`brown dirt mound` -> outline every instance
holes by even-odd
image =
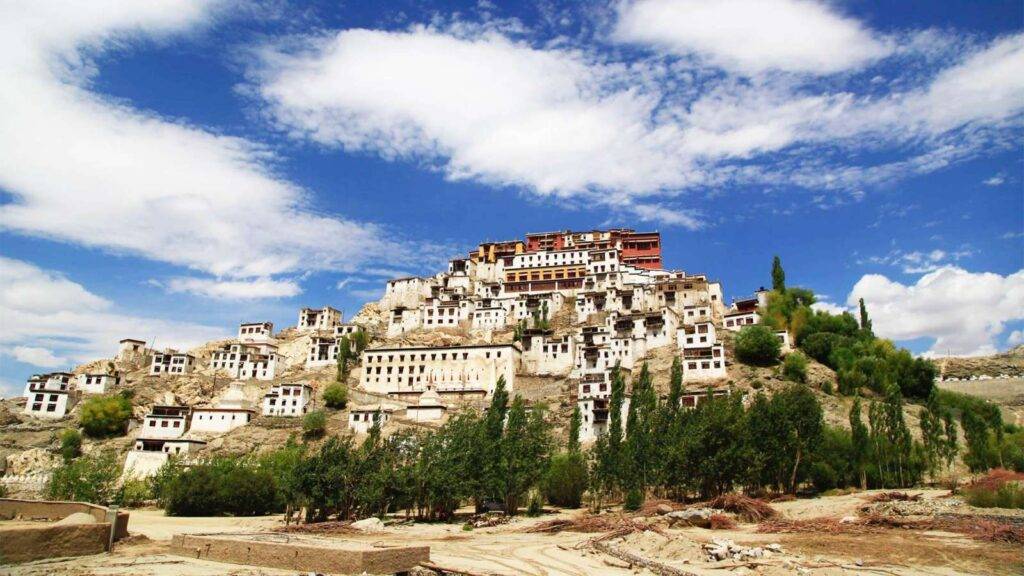
[[[724,510],[735,514],[740,521],[754,523],[774,518],[778,515],[777,511],[761,499],[753,498],[737,493],[728,493],[717,497],[706,503],[707,507]]]
[[[868,515],[851,522],[843,522],[836,518],[825,517],[804,520],[775,519],[760,523],[757,528],[758,533],[876,534],[894,530],[915,530],[926,531],[937,530],[963,534],[975,540],[1016,544],[1024,543],[1024,527],[974,518],[967,516],[960,518],[926,519],[909,519],[875,514]]]
[[[737,526],[736,522],[731,518],[722,514],[713,514],[709,517],[710,529],[715,530],[730,530],[736,528]]]
[[[911,501],[921,501],[921,495],[917,494],[911,495],[904,492],[894,491],[890,492],[885,492],[872,495],[867,498],[869,502]]]

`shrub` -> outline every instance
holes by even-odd
[[[61,433],[60,440],[61,443],[60,452],[65,462],[69,462],[81,455],[81,450],[82,438],[80,433],[74,429],[66,429]]]
[[[121,506],[130,507],[137,507],[143,505],[148,501],[154,499],[154,494],[151,480],[147,479],[129,479],[124,481],[120,489],[116,498],[117,503]]]
[[[272,474],[248,461],[229,458],[220,458],[185,468],[179,468],[163,481],[160,494],[162,503],[167,514],[177,516],[204,516],[224,514],[239,516],[263,515],[275,511],[277,501],[277,484]]]
[[[318,410],[307,413],[303,419],[302,426],[304,436],[308,438],[319,438],[323,436],[326,430],[326,416],[323,411]]]
[[[329,408],[338,409],[343,409],[347,404],[347,387],[340,383],[333,383],[324,390],[323,397],[325,403]]]
[[[801,352],[794,352],[787,355],[784,361],[783,368],[783,375],[785,379],[802,383],[806,382],[807,376],[807,359]]]
[[[837,484],[837,474],[833,468],[826,462],[820,461],[811,466],[810,473],[811,481],[815,489],[820,492],[824,492],[835,488]]]
[[[47,497],[52,500],[80,501],[103,505],[107,505],[115,501],[118,493],[117,482],[121,472],[118,459],[114,453],[109,452],[93,456],[82,456],[66,463],[54,470],[47,491]]]
[[[534,492],[531,497],[528,506],[526,514],[530,517],[536,517],[541,515],[543,511],[543,505],[541,496],[538,492]]]
[[[995,489],[980,486],[964,489],[965,500],[972,506],[988,508],[992,507],[1018,509],[1024,509],[1024,484],[1017,482],[1007,482]]]
[[[644,501],[644,494],[638,489],[633,488],[629,490],[626,494],[623,508],[628,511],[635,511],[640,509]]]
[[[747,364],[760,365],[770,365],[776,363],[780,353],[781,345],[778,339],[769,327],[761,325],[755,325],[743,328],[736,337],[735,348],[738,359]]]
[[[580,508],[583,495],[588,483],[586,462],[583,454],[576,452],[556,454],[552,459],[547,473],[543,481],[542,488],[545,496],[550,503],[557,506],[567,508]]]
[[[126,432],[127,424],[132,414],[131,402],[126,398],[120,395],[94,397],[87,399],[82,405],[80,413],[80,423],[85,434],[93,438],[101,438],[122,435]]]

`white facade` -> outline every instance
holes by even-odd
[[[441,401],[437,392],[432,389],[428,389],[420,395],[417,404],[406,407],[406,417],[410,420],[417,422],[426,422],[437,421],[443,418],[446,414],[447,408]]]
[[[186,406],[154,405],[148,414],[144,417],[142,425],[137,434],[139,439],[160,440],[181,438],[189,429],[189,419],[190,409]]]
[[[363,389],[369,392],[417,396],[432,386],[439,394],[477,394],[487,396],[491,394],[499,378],[504,377],[507,390],[513,390],[515,375],[520,365],[521,349],[516,344],[497,344],[444,347],[422,347],[370,349],[363,352],[361,367],[361,384]]]
[[[185,353],[180,353],[172,350],[168,350],[161,353],[157,353],[153,354],[150,366],[149,374],[154,375],[167,374],[178,375],[191,373],[195,367],[196,361],[192,355]]]
[[[85,394],[103,394],[121,384],[122,378],[117,374],[79,374],[75,379],[75,389]]]
[[[78,396],[71,392],[70,387],[72,374],[61,372],[42,375],[34,375],[29,379],[24,392],[26,399],[24,411],[26,415],[42,418],[53,419],[63,418],[76,402]]]
[[[760,316],[756,310],[744,312],[735,312],[727,313],[724,318],[724,327],[729,330],[734,331],[739,331],[745,326],[758,324]]]
[[[581,443],[590,443],[596,441],[601,436],[608,432],[610,416],[609,412],[610,402],[608,398],[587,397],[578,399],[578,405],[581,415],[581,421],[579,437]],[[621,428],[624,434],[630,400],[627,395],[623,400],[620,412]]]
[[[272,380],[275,376],[278,360],[277,347],[271,344],[263,343],[232,343],[213,353],[211,359],[211,368],[226,372],[231,378],[239,380],[255,379],[264,380]]]
[[[252,419],[255,413],[241,389],[236,386],[232,386],[214,407],[206,407],[194,408],[192,412],[190,430],[197,432],[224,433],[239,427],[247,425]]]
[[[266,343],[273,339],[273,322],[261,322],[259,323],[242,323],[239,328],[238,335],[238,341],[245,343]]]
[[[279,384],[272,387],[268,393],[263,396],[262,415],[267,416],[299,417],[305,414],[312,396],[312,388],[306,384]]]
[[[349,414],[348,425],[350,429],[357,433],[366,434],[375,425],[382,427],[390,420],[393,413],[393,409],[388,407],[376,406],[370,407],[362,407],[352,408]]]
[[[557,337],[552,335],[549,331],[527,330],[522,337],[522,368],[525,373],[544,375],[567,375],[573,368],[576,357],[574,339],[569,335]]]
[[[343,321],[343,315],[340,311],[329,306],[318,309],[310,308],[302,308],[299,312],[297,327],[298,331],[308,331],[331,330]]]
[[[780,331],[776,331],[775,334],[780,343],[781,347],[781,354],[787,354],[793,350],[789,333],[785,329]]]
[[[184,456],[194,452],[204,447],[206,443],[200,440],[188,439],[165,440],[140,438],[136,440],[131,451],[127,454],[123,470],[123,477],[131,479],[144,479],[156,475],[163,466],[174,456]]]

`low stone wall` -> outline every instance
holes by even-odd
[[[261,540],[256,537],[178,534],[173,537],[170,552],[177,555],[206,560],[307,572],[349,574],[394,574],[409,571],[420,563],[429,561],[429,546],[418,546],[372,547],[369,543],[348,543],[342,546],[324,546],[312,541],[303,543],[299,538],[286,541],[273,541]]]
[[[71,525],[58,526],[45,524],[7,529],[0,528],[0,566],[50,558],[69,557],[98,554],[107,551],[110,527],[109,522],[95,524]]]
[[[109,526],[107,514],[109,509],[105,507],[88,503],[78,502],[33,500],[0,498],[0,519],[8,520],[16,519],[56,521],[78,512],[89,514],[100,523],[105,523]],[[129,513],[117,512],[115,539],[120,539],[128,536],[128,529]],[[4,531],[5,536],[10,532]]]

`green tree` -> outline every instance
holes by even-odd
[[[666,402],[667,407],[670,413],[674,414],[680,409],[683,390],[683,372],[681,358],[677,355],[673,360],[670,373],[669,390]]]
[[[341,382],[336,382],[327,386],[323,394],[323,398],[326,406],[330,408],[339,409],[345,408],[347,404],[347,386]]]
[[[616,487],[620,486],[623,467],[622,457],[623,449],[623,433],[622,410],[625,400],[625,381],[622,371],[617,362],[611,373],[611,385],[609,403],[607,452],[605,457],[609,466],[608,471]]]
[[[335,380],[340,383],[347,380],[350,370],[350,362],[352,354],[350,338],[346,335],[342,335],[337,341],[338,350],[337,355],[337,367]]]
[[[945,440],[944,436],[945,432],[943,410],[939,403],[937,395],[934,390],[929,396],[925,407],[920,413],[919,420],[925,454],[925,460],[928,473],[934,478],[940,466],[944,460]]]
[[[774,256],[771,274],[772,278],[772,284],[773,290],[782,293],[786,292],[785,279],[785,273],[782,267],[779,256]]]
[[[85,434],[93,438],[103,438],[122,435],[126,432],[128,422],[132,415],[131,401],[120,395],[102,396],[90,397],[82,404],[80,412],[80,423]]]
[[[788,460],[792,462],[787,488],[790,492],[794,492],[797,485],[798,473],[804,460],[821,437],[823,426],[823,413],[819,402],[807,386],[794,384],[773,396],[772,401],[778,404],[778,412],[783,415],[786,431],[786,446],[790,454]]]
[[[525,402],[518,394],[513,400],[508,410],[508,419],[503,436],[499,443],[500,447],[496,480],[497,492],[496,496],[503,502],[506,514],[515,515],[524,496],[530,488],[536,485],[541,477],[544,468],[538,464],[546,460],[550,447],[547,425],[544,420],[543,410],[537,407],[527,413]]]
[[[859,305],[860,327],[866,334],[873,335],[872,324],[867,311],[865,303],[863,298],[859,298]]]
[[[569,452],[574,453],[579,452],[580,448],[579,434],[582,422],[581,412],[578,404],[574,406],[570,421],[567,448]]]
[[[97,455],[82,456],[65,463],[54,470],[47,488],[47,497],[52,500],[75,501],[106,505],[114,502],[118,492],[118,480],[122,470],[115,452],[105,452]]]
[[[657,394],[654,389],[648,366],[645,362],[637,379],[633,386],[632,396],[628,411],[626,426],[625,450],[627,463],[626,480],[629,487],[639,492],[642,499],[655,474],[657,452],[655,439],[658,413]]]
[[[794,351],[786,356],[783,365],[783,377],[788,380],[800,383],[805,383],[807,379],[807,367],[808,363],[806,357],[798,351]]]
[[[82,436],[76,429],[65,429],[61,434],[60,439],[61,445],[60,452],[65,463],[69,462],[81,455]]]
[[[307,438],[313,439],[322,437],[326,430],[326,416],[324,412],[320,410],[315,410],[304,415],[302,423],[303,435]]]
[[[577,451],[553,455],[542,485],[545,498],[552,504],[566,508],[579,508],[582,502],[582,497],[588,485],[587,466],[583,454]]]
[[[762,366],[776,363],[780,353],[781,345],[774,333],[769,327],[761,325],[745,326],[737,335],[735,341],[735,350],[737,358],[744,363]]]
[[[867,428],[862,421],[860,396],[856,396],[849,414],[849,420],[851,431],[851,462],[858,477],[861,489],[867,489],[867,465],[870,454],[871,445],[870,434]]]

